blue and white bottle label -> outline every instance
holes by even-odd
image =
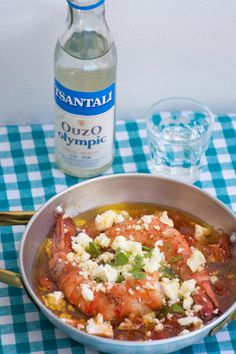
[[[56,80],[55,81],[54,92],[57,105],[64,110],[70,113],[77,115],[91,116],[98,115],[107,111],[114,106],[115,92],[115,83],[104,89],[100,91],[94,92],[81,92],[72,90],[65,87]]]
[[[68,89],[55,79],[55,88],[54,90],[56,105],[55,137],[56,141],[55,145],[57,158],[60,159],[61,164],[69,166],[71,169],[97,169],[111,162],[113,155],[113,147],[115,103],[115,82],[111,85],[103,90],[95,92],[81,92]]]

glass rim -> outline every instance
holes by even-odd
[[[210,114],[208,115],[215,117],[215,115],[210,109],[207,105],[200,101],[199,100],[188,97],[182,96],[172,96],[174,97],[169,97],[159,100],[150,106],[147,111],[146,114],[152,110],[153,108],[162,103],[164,103],[170,101],[170,102],[175,100],[178,101],[185,101],[189,103],[193,103],[201,106]]]
[[[182,101],[180,100],[185,101],[189,103],[193,103],[202,106],[206,112],[207,112],[211,119],[209,126],[208,135],[212,133],[213,128],[213,124],[216,116],[205,104],[198,100],[186,97],[174,96],[175,97],[171,97],[165,98],[160,100],[155,103],[147,110],[145,115],[146,119],[145,119],[147,127],[147,132],[151,132],[150,125],[154,126],[150,121],[153,112],[155,107],[160,104],[165,102],[177,100]],[[201,137],[190,139],[184,141],[180,141],[168,140],[162,137],[162,139],[170,144],[173,143],[177,145],[186,145],[190,143],[198,141],[202,139]],[[162,136],[158,134],[157,132],[157,136]]]

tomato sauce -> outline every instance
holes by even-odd
[[[217,230],[194,217],[180,211],[150,204],[132,203],[123,203],[119,204],[106,206],[82,213],[73,219],[74,223],[78,229],[83,229],[90,237],[95,238],[97,234],[94,224],[95,217],[107,210],[113,210],[118,212],[122,210],[127,211],[132,218],[137,218],[144,215],[157,214],[167,210],[169,218],[173,220],[174,226],[184,237],[190,247],[194,247],[201,251],[206,260],[206,268],[209,273],[212,280],[211,285],[217,299],[220,305],[220,309],[211,320],[215,318],[225,311],[232,305],[235,300],[236,288],[236,266],[235,262],[232,258],[232,246],[229,241],[229,237],[220,230]],[[51,251],[50,244],[52,235],[48,235],[45,241],[40,248],[34,265],[33,278],[34,286],[41,301],[57,315],[69,324],[79,329],[84,330],[87,321],[90,317],[86,315],[74,306],[71,305],[65,298],[59,301],[59,305],[57,306],[47,298],[48,294],[59,290],[58,286],[51,275],[49,267],[49,255]],[[186,333],[195,329],[193,325],[184,327],[179,324],[178,320],[186,315],[181,306],[165,306],[155,312],[160,325],[160,330],[155,330],[156,323],[143,323],[140,317],[134,318],[130,315],[129,320],[133,323],[128,329],[120,329],[120,321],[112,321],[112,325],[114,332],[113,339],[138,341],[149,340],[156,340],[175,336],[180,334],[184,334],[183,330],[186,329]],[[195,232],[195,223],[210,230],[210,234],[204,242],[196,241],[194,234]],[[173,269],[169,269],[170,272],[179,268],[173,264]],[[203,319],[203,325],[207,323],[207,320]]]

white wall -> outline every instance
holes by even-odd
[[[188,96],[204,101],[216,113],[236,112],[236,0],[107,0],[106,4],[108,21],[112,30],[118,50],[119,58],[118,81],[118,118],[133,118],[142,117],[148,106],[158,99],[175,95]],[[66,11],[66,0],[15,0],[13,1],[1,1],[0,6],[0,124],[39,122],[53,121],[53,95],[52,91],[53,73],[53,53],[55,42],[64,22]]]

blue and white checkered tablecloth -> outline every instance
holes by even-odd
[[[61,190],[78,182],[79,179],[67,176],[56,167],[54,160],[54,134],[53,125],[16,126],[0,127],[0,210],[36,210],[51,197]],[[10,287],[0,284],[0,353],[92,353],[96,353],[74,341],[58,330],[46,319],[23,290]],[[196,184],[220,199],[229,207],[236,211],[236,115],[218,117],[215,125],[212,143],[209,147],[204,162],[200,179]],[[118,121],[116,129],[116,154],[112,168],[105,174],[118,173],[141,172],[149,172],[149,160],[145,126],[144,121]],[[183,350],[178,353],[218,353],[227,354],[236,353],[236,320],[222,330],[215,336],[205,338],[205,340]],[[18,271],[18,265],[17,260],[20,241],[24,227],[20,226],[0,228],[0,268],[4,268],[14,271]]]

